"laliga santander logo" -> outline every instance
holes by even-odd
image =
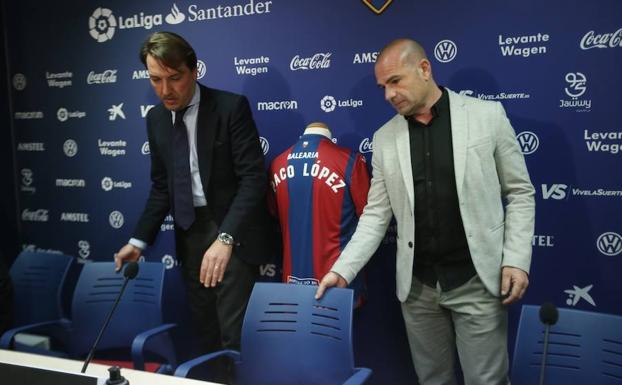
[[[115,29],[117,25],[115,18],[110,9],[98,7],[89,18],[89,33],[97,42],[101,43],[110,40],[114,35]]]

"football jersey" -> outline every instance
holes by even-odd
[[[318,284],[320,279],[328,272],[350,239],[356,228],[360,216],[367,201],[370,181],[365,159],[362,155],[347,148],[338,146],[325,136],[317,134],[305,134],[291,147],[274,159],[270,168],[271,200],[272,209],[278,216],[281,225],[283,248],[283,282],[309,284]],[[355,281],[350,286],[360,290],[360,284]]]

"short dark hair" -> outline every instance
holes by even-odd
[[[140,52],[140,61],[146,66],[147,55],[150,55],[166,66],[172,68],[178,68],[184,63],[191,70],[195,69],[197,65],[197,59],[195,51],[189,43],[182,37],[172,32],[161,31],[151,34],[142,45]]]

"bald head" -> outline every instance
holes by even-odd
[[[442,93],[433,79],[431,64],[422,46],[414,40],[402,38],[392,41],[383,48],[377,58],[374,69],[377,83],[385,91],[385,99],[392,104],[399,113],[406,116],[415,115],[427,115],[435,101],[439,99]]]
[[[380,61],[389,56],[393,57],[397,56],[401,64],[406,65],[417,65],[421,59],[427,59],[426,53],[423,47],[415,40],[406,38],[400,38],[392,41],[383,47],[378,56],[377,61]]]

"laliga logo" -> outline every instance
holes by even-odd
[[[115,18],[110,9],[98,7],[89,18],[89,32],[92,37],[100,43],[110,40],[113,36],[117,25]]]
[[[104,191],[111,191],[113,188],[113,182],[111,178],[109,177],[104,177],[101,182],[101,186]]]
[[[262,150],[264,155],[265,155],[268,153],[270,146],[268,141],[265,137],[261,137],[261,135],[259,138]]]
[[[27,81],[25,75],[24,75],[20,73],[16,73],[13,77],[12,82],[15,89],[19,91],[25,89]]]
[[[368,138],[364,138],[366,139],[363,139],[359,146],[359,152],[362,153],[368,153],[373,152],[373,141],[369,141],[371,140]]]
[[[78,151],[78,146],[76,141],[72,139],[69,139],[64,142],[63,146],[63,150],[66,156],[68,157],[72,157],[76,155]]]
[[[320,103],[321,105],[321,109],[326,112],[330,112],[334,111],[337,104],[335,98],[332,96],[327,95],[322,98]]]
[[[614,232],[607,232],[600,235],[597,240],[597,247],[600,252],[605,255],[610,256],[616,256],[622,252],[622,236]]]
[[[524,131],[517,135],[517,139],[521,149],[521,151],[524,155],[528,155],[534,153],[538,149],[539,145],[539,140],[536,134],[532,132],[528,131]]]
[[[452,61],[456,57],[457,53],[457,46],[453,41],[449,40],[442,40],[435,46],[434,51],[435,58],[442,63],[446,63]]]
[[[162,257],[162,263],[165,267],[167,269],[172,269],[175,265],[175,259],[170,255],[167,254]]]
[[[570,85],[564,89],[565,93],[572,98],[576,99],[584,94],[586,90],[586,82],[587,80],[585,75],[580,72],[574,73],[567,73],[565,76],[565,81]]]
[[[121,228],[124,224],[124,217],[122,213],[118,211],[114,210],[116,211],[111,212],[109,216],[109,222],[112,227],[116,229],[117,229]]]
[[[172,8],[171,9],[171,13],[169,14],[165,17],[165,21],[169,24],[173,25],[178,24],[184,21],[185,20],[185,16],[174,3]]]
[[[197,80],[201,79],[205,76],[207,68],[206,63],[201,60],[197,60]]]
[[[90,253],[90,244],[88,241],[84,240],[80,240],[78,243],[79,251],[79,256],[83,259],[85,259],[89,257]]]

